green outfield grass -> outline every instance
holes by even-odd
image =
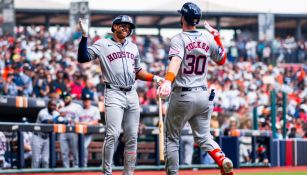
[[[260,172],[258,173],[235,173],[235,175],[307,175],[307,172]],[[214,175],[221,175],[219,174],[211,174]],[[207,173],[206,175],[208,175]]]

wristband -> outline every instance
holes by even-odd
[[[175,74],[171,72],[167,72],[165,76],[165,80],[170,80],[168,81],[173,82],[175,79]]]
[[[153,81],[154,75],[150,73],[149,72],[146,76],[146,81]]]

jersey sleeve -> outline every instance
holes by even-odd
[[[173,56],[176,56],[182,59],[183,59],[184,55],[184,49],[185,49],[183,40],[181,39],[180,35],[178,35],[174,36],[171,40],[170,48],[169,52],[169,56],[170,60]]]
[[[88,47],[88,53],[92,61],[93,60],[97,58],[97,55],[101,55],[98,53],[103,50],[102,45],[103,47],[103,40],[101,39],[99,40],[98,40],[92,45]]]
[[[221,61],[223,58],[225,53],[221,47],[217,45],[217,44],[214,39],[212,35],[209,35],[211,48],[211,53],[210,57],[213,61],[217,63]]]
[[[135,72],[138,72],[142,69],[141,64],[139,51],[137,49],[137,53],[134,60],[135,62],[134,61],[134,66]]]

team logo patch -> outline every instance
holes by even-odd
[[[179,54],[179,51],[171,48],[169,52],[169,55],[175,54]]]
[[[220,47],[218,47],[218,53],[220,57],[221,55],[221,58],[224,54],[224,49]]]

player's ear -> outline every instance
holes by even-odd
[[[114,24],[113,26],[114,30],[117,30],[119,25],[118,24]]]

